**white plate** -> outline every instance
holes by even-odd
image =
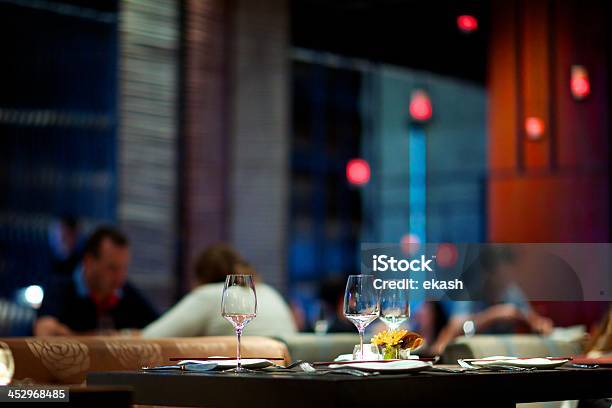
[[[346,368],[352,368],[364,371],[378,371],[382,373],[401,372],[415,372],[425,370],[431,368],[432,364],[429,362],[414,360],[399,360],[401,361],[381,362],[356,362],[348,364],[333,364],[329,366],[331,369]]]
[[[526,368],[547,369],[562,366],[570,360],[564,359],[532,358],[522,359],[507,357],[488,357],[490,358],[476,359],[467,359],[463,361],[475,366],[484,367],[491,365],[503,365]]]
[[[216,363],[217,365],[216,369],[228,369],[233,368],[237,366],[237,360],[234,359],[230,360],[217,360],[212,359],[208,360],[183,360],[177,363],[178,365],[189,364],[187,363],[196,364]],[[245,358],[241,359],[241,363],[242,367],[252,369],[256,369],[265,368],[274,365],[271,361],[263,359],[251,359]]]

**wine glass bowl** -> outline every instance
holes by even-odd
[[[374,277],[371,275],[349,275],[345,291],[343,312],[346,318],[354,324],[359,332],[361,356],[362,360],[364,359],[363,348],[363,339],[365,328],[380,316],[380,291],[374,288]]]
[[[409,319],[410,315],[410,304],[407,290],[399,289],[392,289],[384,288],[381,293],[381,297],[380,318],[385,324],[389,330],[397,330],[401,324]]]
[[[245,371],[241,364],[241,337],[244,327],[257,316],[257,298],[253,279],[251,275],[227,275],[223,291],[221,311],[222,316],[232,324],[236,333],[237,339],[236,367],[235,372],[241,372]]]

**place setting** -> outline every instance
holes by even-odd
[[[458,366],[435,366],[440,357],[424,358],[413,353],[424,345],[424,338],[419,334],[399,327],[410,318],[410,304],[407,291],[394,289],[375,289],[373,275],[352,275],[348,277],[344,294],[343,311],[345,317],[355,325],[359,336],[359,344],[355,345],[352,354],[340,354],[332,361],[319,361],[311,362],[299,360],[283,366],[284,356],[264,356],[241,358],[241,339],[244,328],[257,316],[257,296],[254,282],[251,275],[228,275],[222,292],[221,315],[233,326],[236,336],[236,357],[226,356],[209,356],[205,357],[191,356],[173,357],[169,359],[171,364],[152,367],[142,367],[143,372],[162,372],[175,371],[185,373],[231,374],[254,374],[323,375],[346,375],[362,377],[381,375],[418,373],[422,372],[460,374],[498,371],[513,372],[526,372],[560,367],[571,361],[571,357],[522,358],[507,356],[496,356],[457,360]],[[375,334],[368,343],[364,343],[365,329],[378,318],[385,324],[386,329]]]
[[[241,358],[241,341],[242,333],[247,324],[257,316],[257,296],[252,275],[231,274],[227,276],[225,282],[222,294],[221,315],[233,326],[237,340],[236,357],[217,356],[203,357],[173,357],[169,359],[176,364],[151,367],[142,367],[143,371],[151,372],[168,371],[195,372],[202,373],[206,372],[239,373],[247,373],[271,367],[278,367],[277,363],[283,361],[284,357],[265,357]]]
[[[284,357],[267,357],[241,358],[241,337],[245,326],[257,316],[257,297],[254,283],[250,275],[229,275],[226,280],[222,296],[221,315],[234,326],[237,340],[236,357],[219,356],[199,357],[174,357],[170,359],[173,364],[150,367],[142,367],[142,371],[149,372],[173,371],[199,373],[235,373],[239,374],[258,373],[279,373],[317,375],[335,374],[339,375],[368,376],[399,373],[414,373],[431,369],[438,358],[421,358],[411,353],[420,348],[424,343],[423,337],[417,333],[400,329],[400,325],[410,318],[410,306],[406,291],[396,290],[379,290],[374,288],[372,275],[352,275],[348,277],[344,298],[343,312],[347,319],[355,325],[359,334],[359,344],[355,346],[352,354],[339,355],[334,361],[309,362],[298,360],[286,366],[281,365]],[[388,328],[373,336],[370,343],[364,344],[365,329],[379,317]]]
[[[384,374],[420,372],[431,368],[436,359],[422,359],[410,353],[423,345],[425,339],[417,333],[399,329],[400,325],[410,318],[410,306],[407,291],[388,289],[379,290],[375,288],[373,275],[352,275],[348,277],[344,299],[343,309],[345,317],[354,324],[358,330],[360,342],[354,349],[352,354],[338,356],[333,362],[314,363],[315,366],[325,366],[334,370],[350,368],[367,372]],[[372,337],[370,344],[364,344],[364,335],[366,327],[379,318],[387,326],[387,330],[378,333]]]

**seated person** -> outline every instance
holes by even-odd
[[[128,240],[122,233],[112,227],[101,227],[94,232],[85,244],[83,261],[74,272],[70,278],[59,281],[46,292],[33,329],[36,336],[44,336],[82,334],[123,329],[141,328],[157,318],[157,314],[151,305],[127,280],[127,274],[130,254]]]
[[[507,268],[511,268],[513,261],[512,254],[507,252],[503,249],[486,249],[481,252],[478,262],[473,263],[474,268],[469,268],[464,275],[468,282],[476,282],[471,287],[474,298],[480,300],[464,300],[448,302],[450,318],[429,350],[434,354],[440,354],[449,342],[459,335],[479,333],[512,333],[516,332],[517,325],[522,324],[535,333],[548,334],[553,330],[553,323],[551,319],[540,315],[532,309],[519,286],[514,282]]]
[[[606,357],[612,357],[612,303],[604,316],[600,325],[595,334],[587,346],[588,356],[593,358]]]
[[[226,276],[230,274],[247,274],[254,275],[257,298],[257,316],[245,327],[245,334],[250,335],[272,336],[290,334],[296,332],[296,327],[289,307],[277,291],[260,280],[253,269],[245,262],[235,250],[224,244],[216,244],[206,249],[197,260],[195,268],[195,274],[199,285],[156,321],[149,325],[143,330],[142,335],[147,338],[168,337],[180,337],[214,335],[234,335],[233,326],[221,316],[221,299]]]

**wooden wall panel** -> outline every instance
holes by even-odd
[[[493,242],[607,242],[609,238],[609,222],[608,175],[601,174],[587,174],[547,175],[524,178],[500,178],[490,182],[489,223],[490,233],[489,240]]]
[[[607,242],[610,238],[610,232],[609,123],[607,117],[610,108],[607,82],[609,63],[606,54],[606,18],[602,2],[598,0],[577,1],[543,0],[494,1],[489,64],[490,107],[489,112],[489,241],[501,242]],[[571,96],[569,87],[571,64],[584,65],[589,71],[593,91],[586,101],[576,101]],[[527,141],[521,128],[527,116],[538,116],[545,120],[546,129],[543,141]],[[520,56],[521,62],[513,64],[511,56]]]
[[[518,112],[516,112],[516,85],[513,79],[515,72],[516,58],[514,46],[516,26],[515,8],[503,5],[512,2],[503,2],[497,1],[497,7],[492,7],[492,20],[497,23],[491,33],[491,45],[489,53],[488,76],[489,107],[488,126],[490,136],[488,142],[488,151],[490,167],[497,170],[504,169],[517,169],[517,148],[516,135],[519,130],[516,125]]]
[[[548,82],[549,66],[549,54],[551,50],[548,33],[549,26],[548,15],[548,0],[531,0],[523,2],[519,12],[522,14],[521,23],[522,46],[520,51],[522,72],[518,73],[522,76],[523,87],[521,96],[524,109],[524,118],[533,117],[541,118],[546,124],[542,139],[534,142],[524,138],[521,143],[523,143],[525,168],[530,169],[547,168],[550,164],[549,153],[552,135],[549,117],[549,98],[550,91]],[[524,126],[524,119],[520,124]]]

